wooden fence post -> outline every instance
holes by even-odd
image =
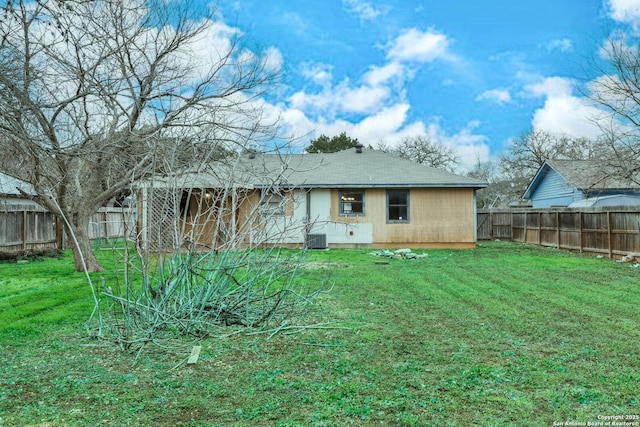
[[[27,211],[25,208],[22,213],[22,228],[21,232],[22,246],[22,250],[26,250],[27,246],[27,239],[28,235],[27,230]]]
[[[493,210],[490,210],[489,213],[489,232],[490,240],[494,240],[493,223],[494,218],[493,217]]]
[[[104,233],[104,239],[107,240],[109,239],[108,225],[107,220],[108,219],[106,209],[105,210],[103,213],[103,221],[104,225],[103,229]]]
[[[579,242],[579,252],[582,253],[583,251],[583,229],[584,213],[580,211],[579,216],[579,237],[580,235]]]
[[[542,240],[542,212],[539,211],[538,214],[538,246],[541,246]]]
[[[608,252],[609,258],[610,260],[613,256],[612,238],[611,219],[611,212],[609,209],[607,212],[607,226],[608,246]]]
[[[561,247],[561,235],[560,216],[560,211],[557,211],[556,214],[556,219],[557,245],[557,249],[560,249]]]
[[[513,235],[514,237],[513,228],[513,210],[511,210],[510,215],[510,222],[509,226],[510,230],[510,240],[513,241]]]

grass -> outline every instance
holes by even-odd
[[[471,251],[429,251],[428,259],[394,260],[383,266],[368,251],[342,250],[311,252],[302,279],[313,284],[329,276],[336,283],[333,291],[322,298],[318,321],[335,320],[349,329],[315,329],[288,336],[239,336],[203,341],[200,361],[195,365],[179,365],[189,354],[150,349],[134,363],[134,356],[121,352],[114,344],[88,339],[82,327],[93,307],[84,276],[74,273],[70,256],[58,259],[34,260],[27,264],[0,263],[0,426],[104,426],[341,426],[345,425],[454,426],[544,426],[567,422],[598,422],[598,415],[640,415],[640,327],[640,269],[608,260],[504,242],[492,242]],[[110,281],[109,272],[94,275]],[[106,266],[108,252],[100,253]]]

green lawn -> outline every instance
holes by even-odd
[[[5,426],[230,426],[340,426],[344,425],[443,426],[545,426],[602,421],[597,416],[640,415],[640,269],[604,259],[503,242],[482,243],[476,251],[428,250],[429,258],[391,261],[386,266],[366,251],[335,250],[311,252],[302,279],[312,284],[329,277],[335,284],[332,292],[322,297],[317,321],[336,321],[341,328],[311,329],[292,335],[240,335],[203,341],[200,361],[195,365],[180,364],[189,354],[150,348],[136,360],[112,343],[88,338],[83,326],[93,307],[90,292],[83,275],[74,273],[71,257],[32,261],[27,264],[0,263],[0,425]],[[111,281],[110,273],[95,274],[93,279]],[[110,252],[100,251],[106,267]]]

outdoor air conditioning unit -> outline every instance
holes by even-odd
[[[327,245],[326,238],[326,234],[307,234],[305,244],[307,249],[326,249]]]

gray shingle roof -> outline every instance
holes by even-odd
[[[302,154],[267,154],[243,155],[233,160],[222,163],[213,163],[198,171],[192,171],[178,174],[172,178],[155,179],[152,186],[165,185],[172,181],[172,187],[191,188],[222,187],[231,185],[235,187],[250,188],[262,188],[276,186],[300,188],[371,188],[376,187],[395,188],[436,187],[484,188],[487,184],[479,180],[458,175],[442,170],[430,167],[376,150],[364,149],[358,154],[354,148],[334,153]]]
[[[5,195],[14,195],[18,196],[22,195],[18,189],[19,188],[28,194],[34,195],[35,191],[31,185],[25,182],[7,175],[0,173],[0,194]]]
[[[486,186],[484,182],[420,164],[372,149],[362,149],[362,153],[357,153],[353,148],[334,153],[277,155],[273,154],[260,154],[253,156],[244,156],[233,171],[237,172],[243,168],[248,171],[247,175],[257,177],[251,182],[254,187],[268,186],[273,184],[272,179],[277,176],[282,183],[293,187],[320,188],[422,187],[451,187],[482,188]],[[265,174],[265,169],[271,173]]]
[[[571,185],[580,190],[599,190],[614,189],[618,190],[629,189],[639,189],[640,185],[630,180],[626,180],[616,176],[615,171],[610,171],[596,160],[548,160],[545,162],[568,181]]]

